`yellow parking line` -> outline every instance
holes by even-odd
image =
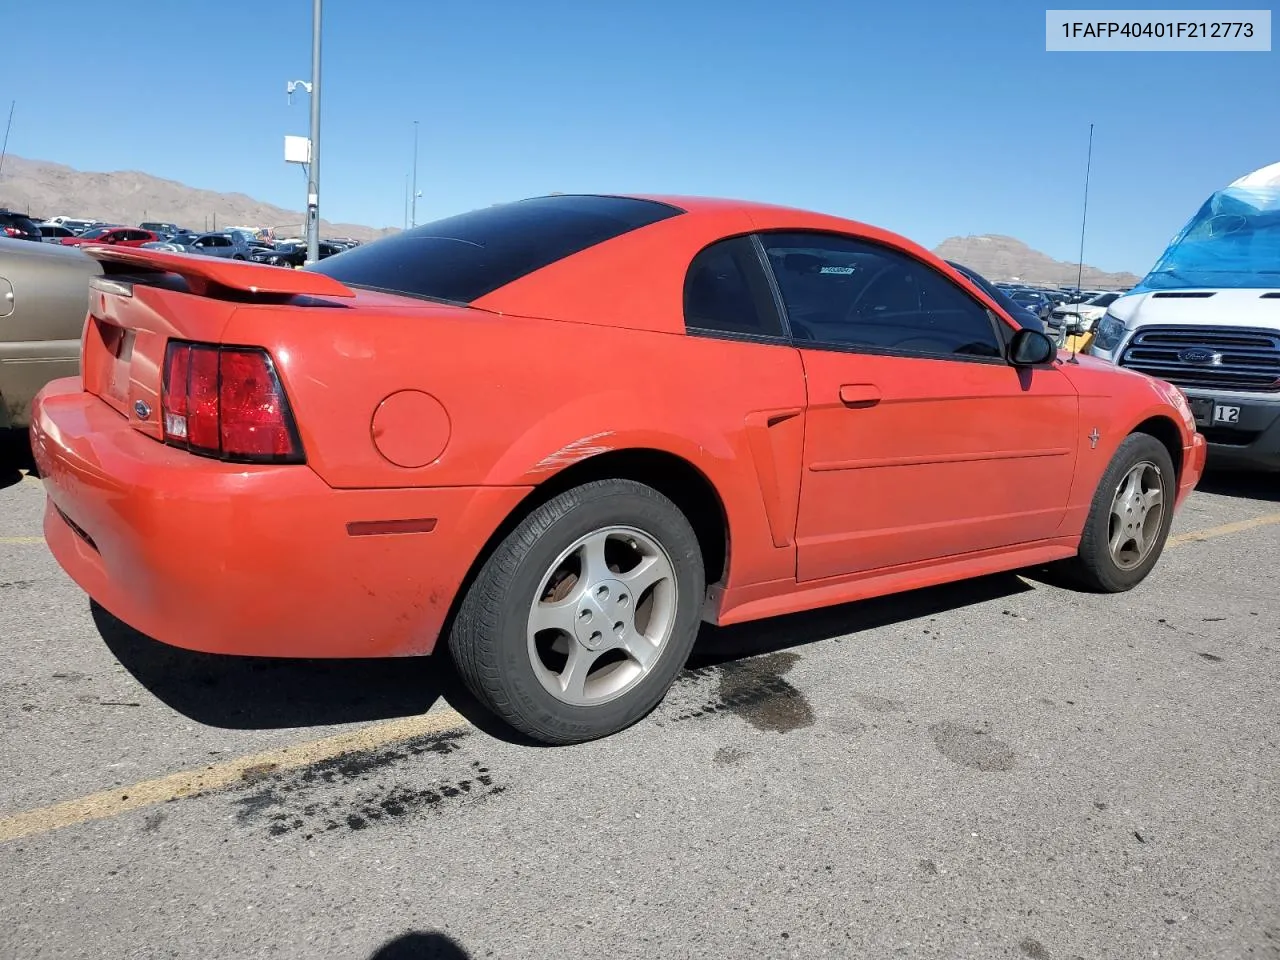
[[[0,545],[36,544],[45,542],[43,537],[0,537]]]
[[[468,725],[464,717],[449,707],[429,713],[358,729],[319,740],[245,756],[198,770],[189,770],[0,818],[0,842],[38,835],[178,799],[199,796],[245,781],[256,774],[297,768],[352,752],[372,750],[414,737],[447,732]],[[1204,541],[1268,525],[1280,524],[1280,512],[1171,536],[1166,548]],[[41,542],[42,538],[4,538],[0,542]]]
[[[1280,511],[1244,520],[1224,524],[1210,528],[1183,533],[1170,537],[1167,542],[1166,548],[1176,547],[1183,544],[1208,540],[1269,525],[1280,524]]]
[[[198,770],[189,770],[0,818],[0,842],[38,835],[177,799],[197,796],[250,779],[256,774],[294,769],[353,752],[370,750],[419,736],[443,733],[466,725],[466,719],[450,708],[342,733],[328,738],[245,756]]]

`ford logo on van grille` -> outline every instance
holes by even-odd
[[[1212,350],[1201,347],[1192,347],[1181,351],[1178,356],[1182,362],[1194,364],[1212,364],[1221,362],[1222,355]]]

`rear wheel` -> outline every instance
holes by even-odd
[[[697,538],[687,519],[669,499],[647,486],[628,480],[603,480],[569,490],[535,509],[494,549],[464,597],[448,641],[463,682],[483,704],[516,729],[545,743],[564,744],[605,737],[638,721],[659,702],[686,661],[697,634],[705,588],[703,565]]]
[[[1175,469],[1167,449],[1153,437],[1141,433],[1129,435],[1119,447],[1096,490],[1076,558],[1068,564],[1069,572],[1086,587],[1105,592],[1124,592],[1144,580],[1161,555],[1171,527],[1177,486]]]

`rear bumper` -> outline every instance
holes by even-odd
[[[32,445],[48,496],[44,526],[47,543],[61,566],[98,603],[129,625],[166,644],[213,653],[283,657],[380,657],[431,653],[458,588],[487,539],[530,488],[501,487],[333,490],[307,466],[243,466],[198,458],[144,436],[104,402],[81,391],[78,379],[50,383],[33,403]],[[435,519],[430,533],[351,533],[348,523]]]

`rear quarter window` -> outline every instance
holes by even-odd
[[[340,255],[310,265],[303,269],[330,276],[350,286],[467,304],[555,262],[622,235],[683,213],[679,208],[659,202],[625,197],[558,195],[503,204],[446,218],[346,251]]]

